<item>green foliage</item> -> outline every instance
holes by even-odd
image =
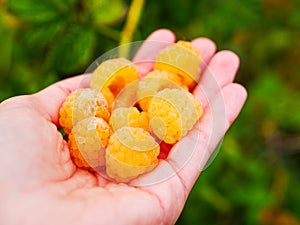
[[[120,0],[116,0],[112,1],[104,0],[99,1],[95,0],[84,1],[80,0],[69,0],[65,1],[53,0],[38,1],[34,0],[25,0],[21,1],[13,0],[8,0],[6,4],[0,8],[4,16],[0,21],[4,21],[0,26],[0,30],[3,30],[9,35],[0,37],[0,42],[3,46],[1,54],[0,72],[4,74],[2,79],[8,82],[4,89],[0,94],[0,101],[12,95],[34,92],[47,85],[72,74],[83,73],[90,63],[102,53],[117,45],[121,32],[119,28],[121,24],[121,19],[125,16],[126,4]]]
[[[46,1],[48,0],[38,2],[34,0],[19,1],[17,0],[11,0],[9,1],[8,2],[8,7],[13,14],[15,15],[19,18],[25,21],[35,23],[41,23],[50,21],[58,17],[59,15],[59,11],[57,11],[55,7],[52,3],[51,1]]]
[[[218,50],[227,49],[233,50],[241,57],[241,66],[236,79],[248,88],[249,98],[239,117],[227,134],[220,150],[212,164],[203,172],[193,189],[181,216],[176,224],[213,224],[217,225],[238,224],[279,224],[275,217],[267,218],[267,212],[273,212],[277,215],[283,215],[285,221],[300,220],[299,193],[300,185],[299,158],[300,142],[300,68],[299,64],[300,52],[300,16],[299,12],[300,4],[299,0],[250,0],[246,1],[232,0],[224,1],[198,0],[183,0],[163,1],[154,0],[145,2],[139,25],[132,38],[136,40],[144,39],[153,31],[162,27],[172,29],[179,39],[192,39],[199,36],[211,37],[218,45]],[[117,46],[121,39],[128,10],[132,1],[124,0],[63,0],[8,0],[5,4],[0,5],[0,33],[5,35],[0,35],[0,101],[12,95],[32,93],[56,81],[74,74],[83,73],[90,63],[105,52]]]
[[[75,70],[79,67],[87,64],[92,54],[93,49],[95,42],[95,37],[93,31],[87,30],[83,27],[79,26],[74,26],[66,34],[63,39],[58,40],[50,50],[49,55],[50,64],[59,71],[66,72],[70,73]]]
[[[38,47],[40,48],[45,46],[49,43],[61,32],[62,32],[65,26],[65,22],[57,20],[58,21],[52,21],[48,23],[44,24],[43,23],[35,25],[32,26],[32,29],[29,29],[26,33],[24,38],[24,42],[26,42],[29,46]]]

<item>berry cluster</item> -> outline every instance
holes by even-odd
[[[201,58],[197,49],[189,42],[179,40],[176,44],[167,46],[158,53],[153,70],[141,79],[134,63],[124,58],[116,58],[107,60],[100,64],[93,73],[90,83],[90,88],[77,89],[67,97],[60,110],[60,124],[68,136],[68,143],[72,160],[79,167],[87,169],[105,168],[106,175],[118,182],[127,182],[138,176],[154,169],[160,158],[160,146],[167,145],[173,145],[185,136],[203,114],[201,102],[195,98],[190,92],[194,87],[199,79]]]

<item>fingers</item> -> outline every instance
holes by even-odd
[[[215,54],[216,50],[216,46],[214,42],[207,38],[197,38],[193,40],[192,41],[192,45],[198,49],[200,53],[202,60],[202,62],[200,66],[202,71],[204,70],[210,61],[213,55]]]
[[[247,93],[244,87],[235,83],[231,83],[222,88],[222,91],[216,97],[211,105],[214,106],[208,108],[199,124],[184,138],[182,140],[171,153],[168,160],[169,164],[174,168],[174,171],[179,171],[178,175],[184,184],[187,190],[191,190],[191,189],[210,156],[218,144],[229,127],[237,117],[247,97]]]
[[[233,53],[229,51],[222,51],[214,55],[204,72],[199,84],[194,91],[194,95],[202,101],[204,109],[206,108],[204,116],[194,130],[178,144],[177,148],[173,149],[169,157],[169,162],[176,171],[180,171],[178,174],[188,190],[190,189],[199,175],[200,171],[205,165],[210,156],[222,138],[228,128],[239,113],[243,105],[247,95],[246,90],[241,85],[232,83],[236,74],[239,64],[239,58]],[[179,149],[186,149],[185,154]]]
[[[173,32],[167,29],[159,29],[155,31],[148,36],[146,40],[150,41],[154,41],[171,42],[171,43],[175,42],[176,38]]]
[[[222,91],[226,105],[226,117],[228,121],[229,124],[231,125],[237,117],[240,112],[240,111],[246,100],[247,96],[247,92],[245,88],[241,85],[236,83],[233,83],[226,86],[222,89]]]
[[[44,115],[51,118],[52,122],[56,125],[58,125],[59,114],[59,110],[62,104],[66,98],[70,93],[78,88],[84,88],[89,87],[90,74],[86,74],[84,75],[77,76],[63,80],[52,85],[33,95],[32,97],[36,100],[37,106],[38,107],[48,115]]]
[[[195,88],[194,93],[195,96],[202,101],[204,107],[206,107],[210,100],[214,98],[214,97],[220,90],[220,89],[228,84],[233,82],[235,76],[239,66],[239,59],[237,55],[230,51],[221,51],[214,55],[202,75],[198,86]]]
[[[133,60],[136,65],[136,66],[141,77],[145,76],[146,74],[152,70],[154,61],[155,61],[156,56],[159,51],[168,45],[175,42],[176,39],[174,34],[172,31],[165,29],[161,29],[156,31],[151,34],[150,35],[142,45],[136,54]]]
[[[199,124],[198,131],[196,127],[193,132],[190,132],[189,136],[183,139],[186,141],[180,141],[172,150],[168,158],[168,163],[162,163],[152,172],[148,175],[140,177],[139,179],[135,180],[134,185],[140,186],[153,184],[170,179],[175,173],[179,171],[192,159],[195,152],[199,144],[202,148],[211,149],[215,149],[211,146],[216,146],[224,134],[227,128],[229,123],[226,116],[226,105],[221,91],[222,87],[232,83],[239,65],[238,57],[233,53],[228,51],[224,51],[213,56],[216,50],[216,47],[214,43],[208,39],[204,38],[199,38],[192,41],[192,43],[201,53],[205,69],[205,64],[209,65],[204,72],[202,82],[205,83],[198,86],[195,91],[196,97],[200,98],[204,102],[204,106],[209,104],[201,121]],[[207,159],[204,154],[202,158],[203,163],[204,165]],[[202,135],[199,137],[199,129],[203,130]],[[201,163],[197,162],[198,168],[200,168]],[[209,85],[209,87],[201,87],[205,85]],[[238,99],[233,99],[230,101],[234,101]],[[210,154],[206,154],[207,158]]]
[[[234,53],[230,51],[225,50],[219,52],[214,56],[209,64],[208,70],[204,73],[200,82],[202,86],[209,86],[209,82],[211,81],[207,78],[210,76],[214,76],[218,84],[221,88],[226,85],[232,82],[233,82],[236,73],[239,67],[239,57]]]
[[[247,93],[243,86],[236,84],[229,84],[222,89],[210,105],[213,106],[206,109],[203,117],[197,125],[184,138],[173,147],[166,161],[162,161],[152,172],[144,175],[133,181],[132,184],[136,186],[149,186],[164,183],[173,182],[177,174],[184,186],[183,188],[189,192],[200,173],[213,151],[216,147],[228,128],[238,115],[247,97]]]
[[[167,160],[160,163],[152,172],[139,177],[132,182],[132,185],[139,186],[158,197],[163,206],[165,213],[169,218],[176,219],[183,207],[185,201],[207,160],[232,122],[233,122],[239,113],[245,101],[247,94],[245,90],[241,85],[235,84],[229,84],[223,88],[211,105],[217,108],[207,108],[204,116],[198,125],[184,138],[173,148]]]

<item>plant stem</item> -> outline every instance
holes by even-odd
[[[125,25],[123,29],[121,34],[120,45],[123,45],[129,43],[132,39],[132,37],[137,26],[138,22],[139,22],[143,7],[145,1],[143,0],[133,0],[130,6],[128,14]],[[127,48],[122,47],[121,49],[120,47],[120,56],[125,57],[127,57],[129,49]]]

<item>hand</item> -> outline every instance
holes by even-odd
[[[245,90],[241,85],[232,83],[239,65],[239,59],[235,54],[229,51],[222,51],[215,54],[216,48],[213,42],[205,38],[197,38],[192,42],[200,51],[204,61],[201,81],[194,91],[194,95],[202,100],[205,108],[205,114],[197,126],[171,150],[168,159],[162,162],[154,171],[135,180],[129,185],[112,183],[100,176],[78,168],[71,161],[67,144],[57,130],[59,108],[69,93],[79,86],[83,78],[79,76],[56,83],[36,94],[11,98],[1,103],[0,108],[0,144],[1,148],[0,167],[0,224],[167,224],[173,224],[180,215],[187,197],[193,185],[198,177],[208,158],[239,113],[247,95]],[[175,41],[174,34],[167,30],[158,30],[149,36],[148,40],[153,40],[171,42]],[[212,117],[217,109],[220,101],[224,103],[223,113],[216,113],[226,120],[221,129],[213,130]],[[174,173],[169,179],[147,186],[139,185],[146,181],[152,181],[159,171],[167,171]],[[187,149],[193,149],[189,158],[184,165],[178,166],[178,157]],[[142,46],[135,59],[142,59],[148,49]],[[146,72],[152,66],[148,64],[143,66],[139,64],[139,70]],[[211,77],[221,88],[208,90],[212,84]],[[181,146],[186,147],[178,153]],[[160,49],[150,49],[156,52]]]

